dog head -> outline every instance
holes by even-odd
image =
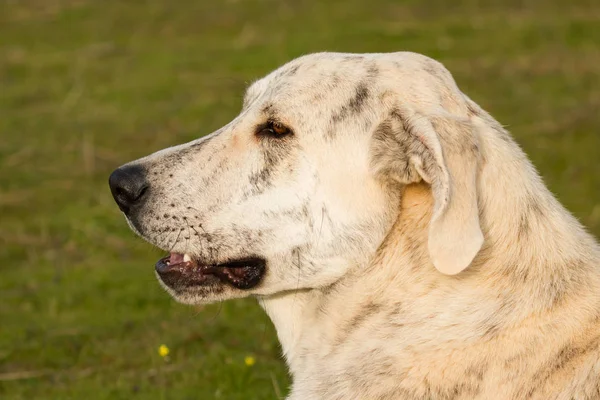
[[[132,229],[149,242],[170,254],[155,265],[159,281],[177,300],[187,303],[202,303],[252,295],[270,295],[285,291],[329,286],[351,270],[368,264],[397,218],[402,185],[423,180],[431,185],[436,205],[430,225],[429,248],[433,264],[443,273],[454,274],[467,267],[481,246],[482,239],[477,213],[475,178],[478,148],[468,120],[466,100],[444,67],[429,58],[412,53],[358,55],[330,53],[319,53],[298,58],[249,86],[240,115],[218,131],[190,143],[168,148],[120,167],[110,177],[111,191]]]

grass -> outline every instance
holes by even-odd
[[[0,0],[0,347],[0,398],[5,399],[273,399],[285,395],[289,383],[272,325],[252,299],[199,308],[176,305],[153,279],[153,263],[161,254],[132,235],[112,201],[107,186],[108,173],[118,165],[161,148],[201,136],[227,123],[239,110],[243,89],[249,82],[297,55],[323,50],[356,52],[417,51],[438,58],[452,71],[462,89],[505,124],[534,161],[552,191],[597,237],[600,233],[600,29],[600,3],[583,0],[570,1],[512,0],[492,2],[399,1],[233,0],[221,2],[187,1]],[[157,353],[161,343],[170,347],[168,361]],[[256,365],[246,366],[245,357],[254,356]]]

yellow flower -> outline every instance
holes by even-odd
[[[165,357],[168,356],[170,350],[169,349],[166,345],[163,344],[159,346],[158,351],[158,352],[161,357]]]
[[[246,356],[244,359],[245,365],[249,367],[254,365],[256,361],[254,357],[250,356]]]

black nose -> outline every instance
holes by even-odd
[[[128,213],[132,207],[141,202],[147,192],[149,185],[146,179],[145,169],[137,165],[126,165],[115,170],[109,177],[109,185],[113,196],[120,209],[125,213]]]

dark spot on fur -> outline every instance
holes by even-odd
[[[354,113],[359,113],[363,108],[366,101],[369,97],[369,90],[365,84],[361,82],[357,87],[355,91],[355,96],[349,101],[348,106],[349,110]]]
[[[488,340],[495,338],[506,328],[505,323],[510,317],[510,316],[514,311],[516,306],[516,302],[514,298],[508,295],[498,298],[497,308],[484,319],[479,325],[478,329],[481,333],[483,339]]]
[[[371,301],[363,305],[354,315],[348,322],[343,329],[340,330],[340,335],[336,338],[335,343],[339,345],[347,340],[356,330],[360,329],[364,322],[377,313],[382,307],[382,305]]]
[[[386,91],[381,92],[378,96],[379,101],[383,102],[387,100],[388,99],[392,99],[396,97],[395,93],[393,91],[389,90],[384,90]]]
[[[405,311],[403,307],[402,303],[398,302],[393,305],[388,313],[387,318],[386,318],[393,327],[399,328],[404,327],[406,323],[401,322]]]
[[[300,67],[300,65],[296,65],[284,71],[282,75],[290,77],[295,75],[298,71]]]
[[[336,73],[334,73],[332,77],[331,87],[332,89],[337,87],[340,84],[341,80],[340,76]]]
[[[293,135],[286,135],[285,137],[279,138],[263,138],[261,141],[263,160],[263,165],[259,170],[252,173],[249,177],[250,189],[243,194],[243,199],[263,193],[267,188],[271,187],[274,174],[278,171],[284,161],[289,157],[290,153],[294,147],[295,140]]]
[[[273,117],[275,114],[275,106],[271,103],[266,103],[261,110],[261,112],[269,117]]]
[[[498,126],[495,126],[491,125],[493,130],[497,133],[501,140],[507,143],[514,144],[514,142],[509,132],[502,127],[494,121],[492,120],[491,122]]]
[[[379,75],[380,73],[378,65],[374,62],[370,64],[367,69],[367,78],[370,80],[376,79]]]
[[[359,84],[355,89],[354,95],[336,112],[332,114],[331,119],[332,124],[334,125],[362,112],[368,99],[370,98],[370,93],[367,86],[364,82]],[[328,131],[328,138],[334,135],[335,130]]]
[[[543,215],[543,211],[541,206],[539,202],[533,197],[531,197],[528,203],[528,207],[533,215],[539,216]]]
[[[210,138],[206,138],[198,140],[193,143],[186,149],[182,149],[181,151],[186,151],[188,152],[192,150],[197,151],[206,146],[212,139],[212,137]]]
[[[494,322],[490,322],[485,329],[483,333],[483,336],[486,337],[492,337],[496,336],[499,331],[499,326],[498,324]]]
[[[485,365],[473,365],[465,370],[464,376],[463,380],[451,386],[447,389],[441,387],[436,390],[440,392],[436,398],[445,398],[449,399],[462,398],[475,398],[480,393],[481,385],[484,376],[484,372],[488,367]]]
[[[358,55],[347,55],[349,56],[345,56],[342,60],[342,62],[355,62],[360,61],[364,59],[364,56]]]
[[[520,352],[514,355],[509,357],[505,360],[504,361],[504,368],[508,370],[515,370],[523,361],[525,359],[531,356],[531,351],[533,350],[527,350],[529,351]]]
[[[529,195],[521,212],[519,220],[517,233],[520,240],[525,239],[531,232],[531,221],[536,219],[540,217],[542,213],[542,209],[538,201],[533,195]]]
[[[249,176],[249,181],[251,185],[256,186],[268,186],[270,183],[271,173],[269,169],[265,166],[266,167],[261,168],[258,172],[254,173]]]
[[[530,228],[528,217],[529,215],[527,211],[523,211],[519,220],[517,231],[518,230],[517,234],[519,239],[522,240],[526,237],[529,232]]]
[[[534,375],[530,381],[531,385],[526,388],[522,388],[523,393],[520,394],[519,398],[530,398],[541,389],[543,390],[545,382],[551,381],[553,376],[568,368],[572,368],[570,365],[578,359],[586,356],[591,352],[597,351],[600,345],[600,335],[589,341],[585,346],[578,346],[571,343],[565,344],[551,360],[543,365]]]
[[[486,364],[482,364],[480,365],[473,365],[470,367],[466,369],[465,374],[468,378],[472,378],[475,382],[479,383],[479,382],[483,381],[485,373],[488,369],[488,365]]]
[[[427,60],[423,62],[423,70],[427,72],[429,74],[437,78],[437,79],[441,79],[440,72],[442,71],[439,64],[436,61],[432,60]]]
[[[466,101],[467,111],[467,115],[470,117],[478,117],[481,115],[480,110],[476,108],[474,104],[470,101]]]

